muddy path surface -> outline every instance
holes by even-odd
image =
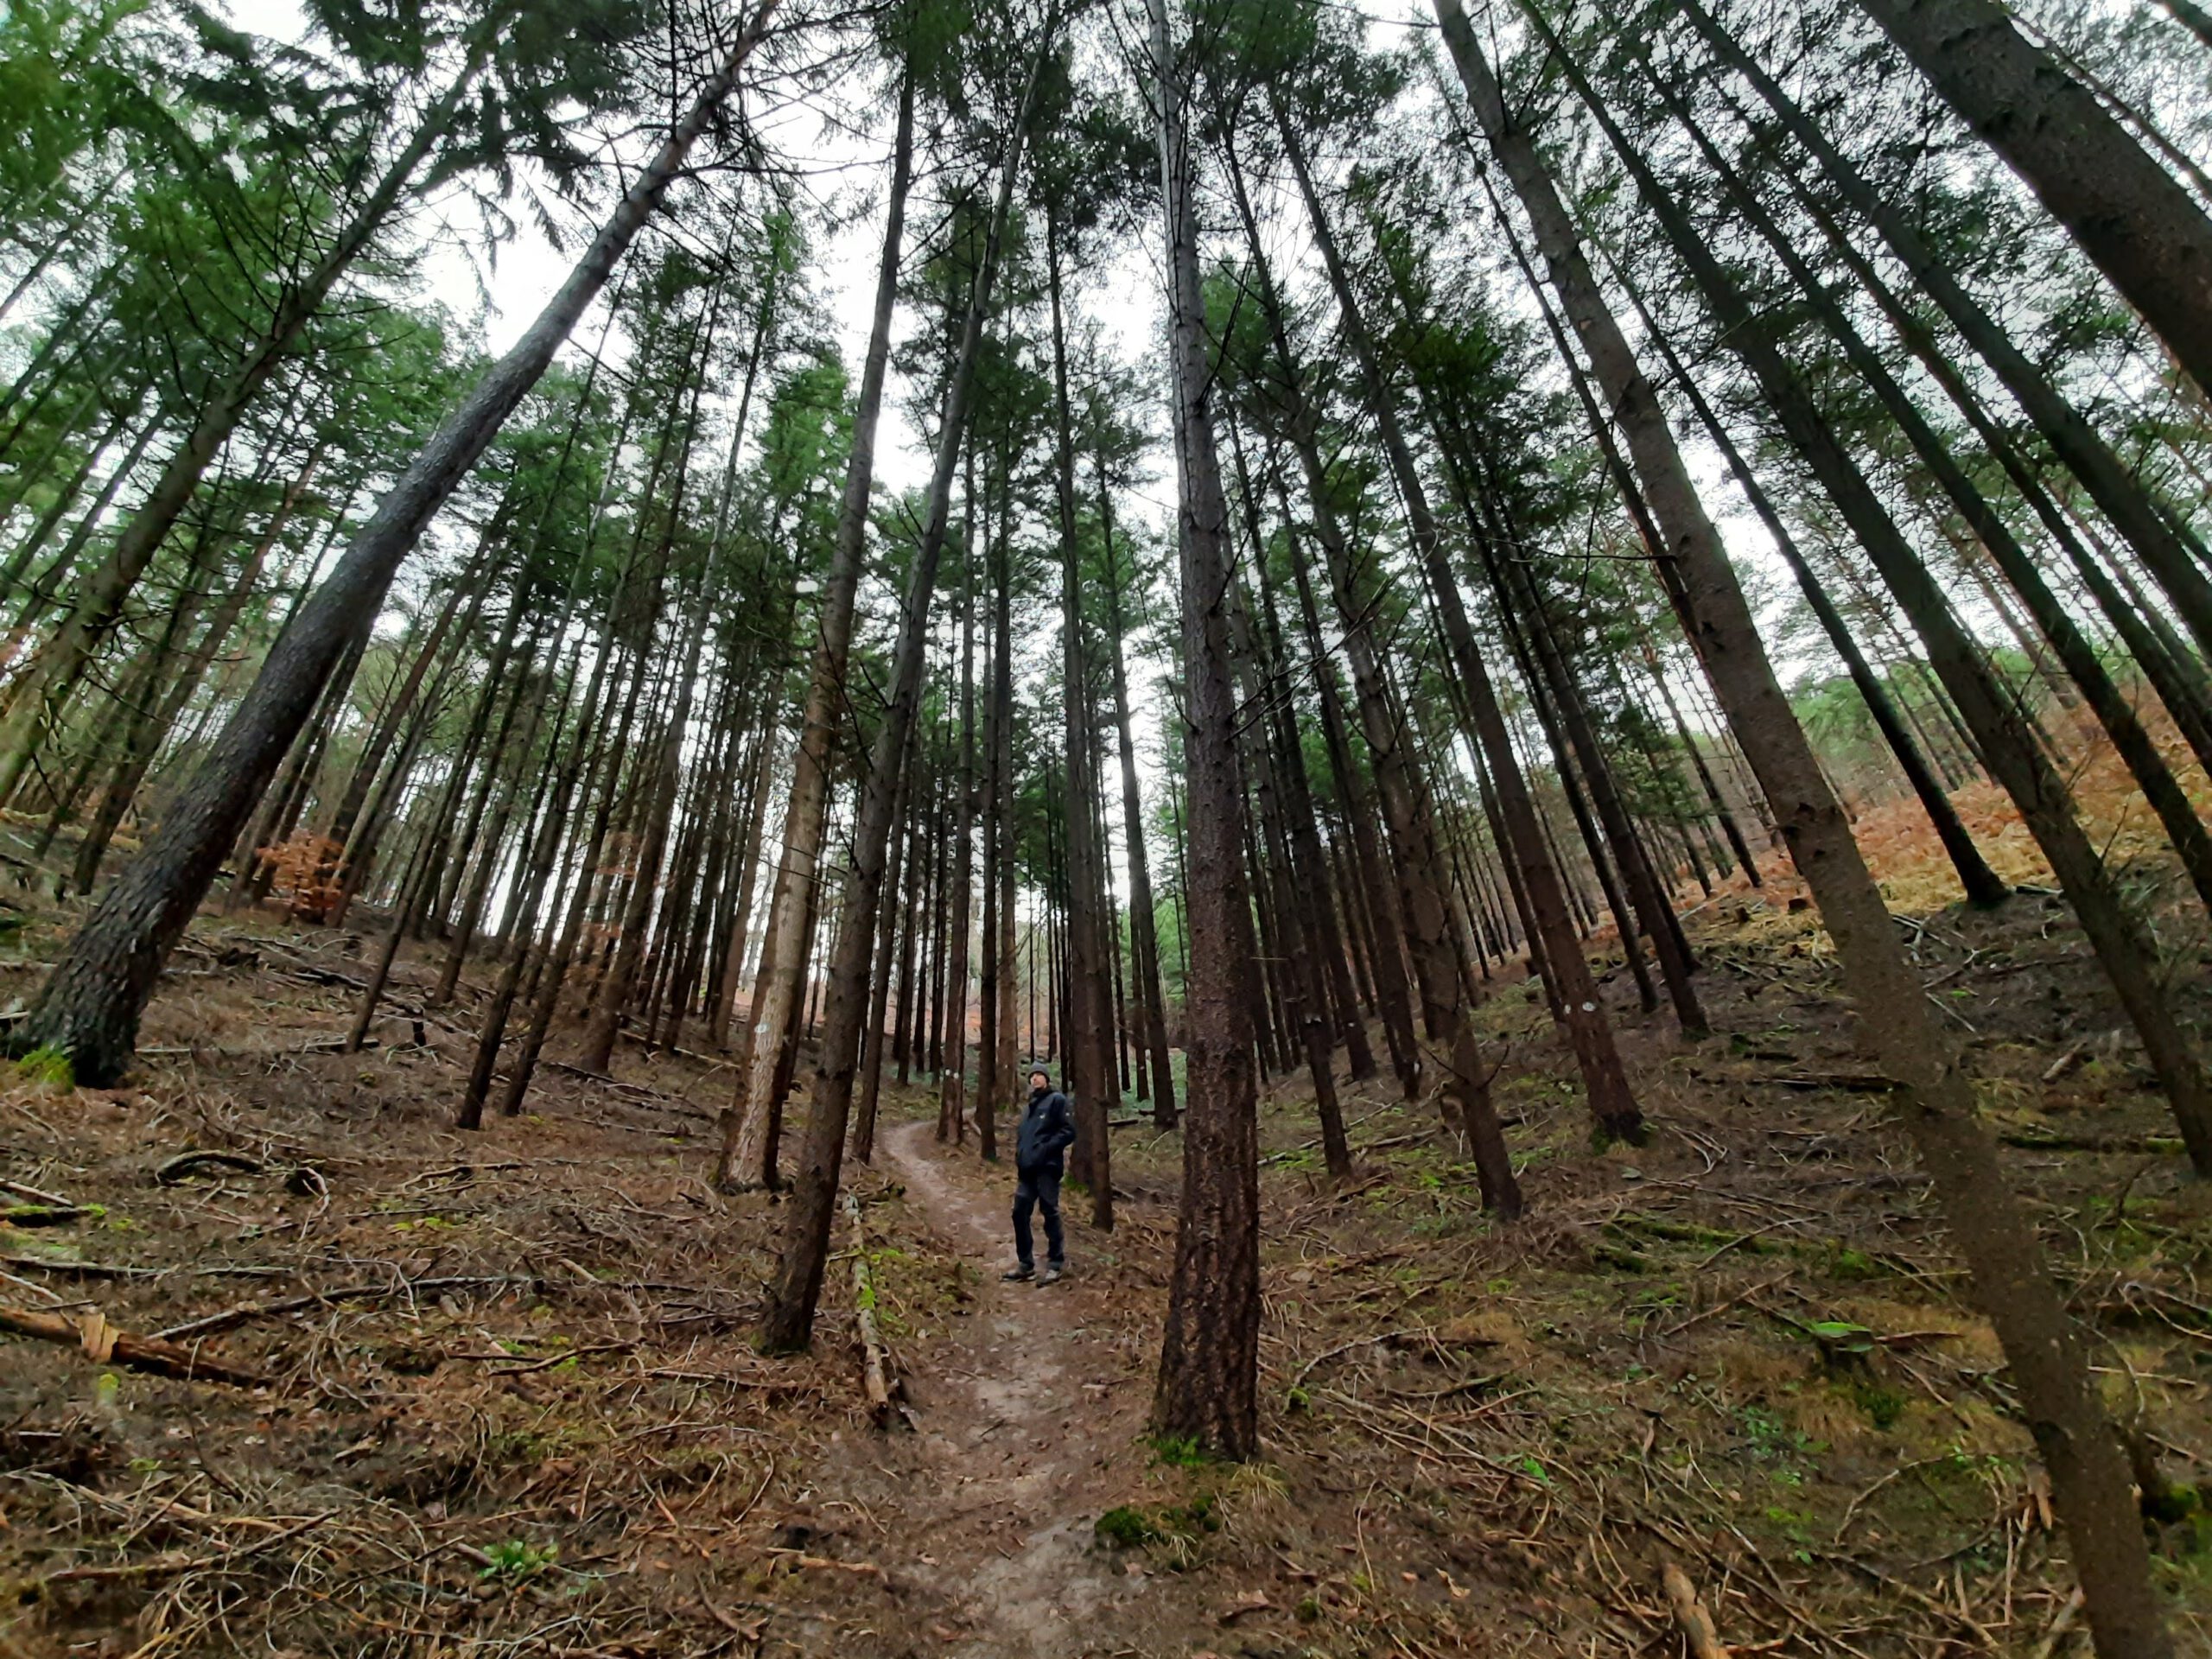
[[[1151,1373],[1116,1328],[1096,1236],[1069,1217],[1070,1277],[1052,1287],[1000,1280],[1010,1262],[1011,1166],[983,1166],[937,1142],[930,1122],[898,1125],[885,1137],[879,1165],[905,1185],[906,1206],[972,1270],[973,1301],[942,1333],[910,1348],[905,1380],[914,1433],[899,1438],[880,1471],[894,1480],[879,1511],[892,1571],[933,1588],[958,1617],[936,1634],[944,1653],[963,1656],[1046,1656],[1189,1650],[1188,1634],[1204,1615],[1188,1586],[1095,1540],[1096,1518],[1125,1498],[1150,1455],[1142,1438]]]

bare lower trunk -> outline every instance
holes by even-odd
[[[741,1077],[715,1173],[716,1185],[728,1190],[765,1183],[770,1151],[769,1125],[782,1106],[776,1082],[782,1056],[777,1041],[802,993],[798,967],[806,950],[803,931],[789,923],[810,903],[818,870],[831,767],[835,760],[855,600],[864,551],[877,430],[887,373],[912,157],[914,92],[912,75],[902,73],[892,175],[870,337],[864,364],[832,556],[771,903],[767,937],[774,954],[764,953],[750,1006],[750,1063]]]
[[[1245,811],[1236,753],[1236,697],[1230,677],[1226,591],[1231,575],[1227,514],[1215,442],[1191,157],[1182,111],[1185,68],[1171,48],[1166,0],[1149,0],[1153,82],[1165,201],[1173,424],[1178,475],[1186,770],[1191,860],[1207,877],[1186,893],[1190,960],[1185,1002],[1186,1074],[1183,1185],[1152,1422],[1157,1433],[1184,1438],[1216,1456],[1247,1459],[1258,1451],[1257,1353],[1260,1319],[1256,1128],[1249,987],[1254,952],[1243,853]]]

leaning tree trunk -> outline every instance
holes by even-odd
[[[2203,652],[2212,657],[2212,582],[2200,564],[2205,551],[2180,515],[2166,516],[2148,486],[2119,456],[2089,421],[1967,290],[1912,223],[1837,151],[1809,116],[1695,0],[1686,0],[1685,13],[1721,59],[1752,86],[1787,130],[1815,157],[1843,198],[1880,236],[1969,346],[1981,356],[2031,419],[2037,431],[2159,582]]]
[[[65,950],[12,1043],[67,1052],[85,1085],[112,1084],[133,1054],[139,1020],[170,949],[181,938],[224,858],[340,658],[371,624],[399,564],[537,379],[683,168],[694,144],[732,92],[778,2],[763,0],[725,59],[599,232],[563,286],[515,346],[481,378],[404,470],[329,576],[294,616],[222,735],[137,861],[120,876]]]
[[[2005,577],[2106,732],[2169,837],[2202,903],[2212,912],[2212,842],[2190,799],[2096,651],[2048,584],[2033,558],[1834,299],[1801,255],[1670,89],[1661,89],[1668,102],[1751,226],[1771,245],[1825,327],[1904,435],[1921,461]]]
[[[1915,737],[1883,677],[1876,672],[1783,517],[1669,342],[1615,263],[1615,273],[1643,319],[1646,334],[1656,345],[1665,366],[1726,461],[1738,486],[1773,540],[1809,607],[1934,829],[1970,903],[1985,907],[2002,903],[2010,893],[1974,841],[1919,741]]]
[[[286,359],[340,278],[350,270],[396,208],[416,171],[458,114],[489,52],[492,29],[487,20],[465,67],[435,103],[321,260],[282,298],[264,330],[201,408],[192,429],[87,583],[67,621],[48,639],[15,693],[7,716],[0,721],[0,800],[10,797],[35,753],[40,729],[94,653],[203,476],[271,373]]]
[[[2095,1393],[2085,1357],[2045,1264],[2039,1239],[2009,1185],[1992,1138],[1978,1121],[1969,1081],[1929,1015],[1924,992],[1848,826],[1777,681],[1717,532],[1699,500],[1660,406],[1599,291],[1551,179],[1529,136],[1507,116],[1500,91],[1459,0],[1433,0],[1443,35],[1484,133],[1527,208],[1560,298],[1576,324],[1684,582],[1703,659],[1836,946],[1864,1039],[1902,1090],[1897,1116],[1933,1179],[1951,1235],[1968,1262],[1978,1299],[1994,1322],[2068,1528],[2093,1630],[2104,1653],[2155,1659],[2171,1651],[2150,1585],[2148,1559],[2125,1463]]]
[[[1300,459],[1316,539],[1322,548],[1365,740],[1393,849],[1398,912],[1421,1007],[1423,1029],[1432,1043],[1444,1044],[1439,1101],[1447,1128],[1465,1136],[1474,1154],[1484,1205],[1508,1219],[1521,1213],[1522,1198],[1489,1090],[1490,1068],[1484,1064],[1474,1027],[1474,997],[1457,963],[1447,896],[1452,884],[1405,727],[1390,703],[1387,678],[1371,631],[1375,599],[1364,565],[1355,558],[1333,506],[1332,485],[1319,452],[1317,420],[1306,400],[1284,312],[1247,204],[1239,200],[1262,305],[1286,387],[1292,443]],[[1408,1099],[1415,1093],[1421,1068],[1416,1058],[1411,1077],[1400,1073]],[[1319,639],[1301,564],[1297,565],[1307,607],[1309,636]],[[1404,1046],[1417,1056],[1408,995]],[[1339,766],[1351,774],[1348,752]]]
[[[1859,0],[1862,6],[1957,113],[2014,168],[2166,346],[2202,391],[2212,396],[2212,223],[2181,182],[2141,148],[2089,91],[2024,37],[1997,0]]]
[[[608,1072],[621,1019],[635,982],[654,901],[681,773],[683,744],[689,723],[709,607],[702,594],[693,594],[690,601],[697,607],[684,652],[680,682],[654,769],[652,798],[645,803],[645,830],[635,856],[636,873],[624,908],[613,959],[594,997],[575,1064],[582,1070],[601,1074]]]
[[[1933,578],[1835,435],[1776,336],[1767,314],[1756,314],[1685,214],[1569,63],[1567,69],[1623,160],[1786,432],[1920,633],[1938,677],[2050,863],[2141,1040],[2199,1173],[2212,1173],[2212,1086],[2160,976],[2155,940],[2087,835],[2063,778]]]
[[[1471,734],[1489,764],[1505,831],[1501,846],[1518,871],[1531,932],[1541,939],[1557,1011],[1584,1082],[1589,1109],[1602,1135],[1633,1141],[1642,1139],[1642,1118],[1587,965],[1568,918],[1560,874],[1541,844],[1534,806],[1493,686],[1473,638],[1458,587],[1427,503],[1426,490],[1398,423],[1393,396],[1334,241],[1326,214],[1284,106],[1277,104],[1277,120],[1352,353],[1358,360],[1366,396],[1408,517],[1414,547],[1433,588],[1454,667],[1468,696]]]

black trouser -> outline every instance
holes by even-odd
[[[1024,1268],[1033,1265],[1031,1215],[1033,1208],[1041,1208],[1050,1264],[1058,1266],[1064,1263],[1064,1236],[1058,1203],[1062,1176],[1058,1173],[1045,1170],[1019,1173],[1012,1214],[1018,1261]]]

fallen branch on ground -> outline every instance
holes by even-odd
[[[224,1332],[258,1319],[281,1316],[321,1304],[464,1288],[537,1287],[542,1281],[529,1276],[488,1277],[473,1276],[346,1287],[266,1302],[244,1304],[157,1332],[157,1340],[175,1341]]]
[[[537,1359],[507,1352],[448,1354],[446,1359],[468,1363],[523,1360],[526,1363],[505,1366],[485,1374],[494,1376],[520,1376],[550,1369],[569,1360],[593,1355],[632,1351],[639,1345],[634,1342],[618,1342],[575,1348]]]
[[[218,1168],[242,1174],[258,1174],[266,1169],[263,1161],[250,1155],[215,1149],[198,1149],[178,1154],[162,1162],[154,1173],[159,1185],[175,1185],[203,1168]]]
[[[1891,1078],[1877,1074],[1858,1073],[1815,1074],[1790,1073],[1772,1075],[1760,1081],[1777,1085],[1798,1090],[1832,1090],[1843,1092],[1878,1093],[1894,1092],[1900,1087]]]
[[[642,1085],[618,1080],[607,1075],[556,1060],[547,1060],[541,1063],[561,1072],[595,1084],[617,1094],[635,1098],[656,1109],[707,1121],[718,1121],[717,1115],[690,1105],[679,1097]]]
[[[821,1395],[821,1391],[804,1384],[782,1380],[663,1368],[647,1369],[641,1374],[652,1378],[763,1391],[772,1395],[781,1395],[792,1396]]]
[[[1672,1616],[1690,1651],[1691,1659],[1730,1659],[1730,1650],[1720,1643],[1710,1613],[1702,1602],[1694,1584],[1680,1567],[1669,1561],[1662,1567],[1662,1582]]]
[[[892,1402],[886,1351],[880,1335],[875,1317],[875,1292],[868,1257],[861,1207],[855,1193],[846,1192],[843,1204],[854,1230],[853,1277],[859,1330],[862,1340],[864,1357],[863,1382],[872,1416],[878,1427],[887,1427],[891,1420]]]
[[[0,1266],[34,1269],[80,1277],[113,1279],[160,1276],[161,1269],[114,1266],[64,1258],[8,1254],[0,1255]]]
[[[188,1379],[220,1382],[243,1387],[266,1386],[270,1380],[257,1373],[209,1357],[164,1338],[137,1336],[108,1324],[104,1316],[93,1310],[75,1321],[60,1316],[0,1305],[0,1329],[50,1342],[77,1346],[98,1363],[113,1363],[132,1369]]]
[[[10,1179],[0,1179],[0,1190],[32,1203],[67,1208],[72,1206],[73,1201],[65,1197]]]
[[[1357,1338],[1326,1351],[1307,1362],[1287,1385],[1294,1389],[1299,1388],[1317,1367],[1327,1360],[1363,1347],[1386,1344],[1408,1337],[1432,1335],[1427,1330],[1420,1328],[1405,1328]]]
[[[198,1556],[175,1550],[142,1561],[116,1564],[89,1564],[60,1569],[36,1581],[40,1587],[64,1583],[105,1581],[194,1572],[212,1567],[228,1568],[239,1562],[267,1553],[289,1540],[334,1520],[334,1512],[311,1516],[276,1532],[252,1545]]]
[[[0,1224],[22,1227],[37,1227],[68,1224],[93,1216],[96,1212],[92,1207],[70,1205],[27,1204],[0,1208]]]
[[[857,1576],[872,1578],[887,1584],[889,1576],[880,1567],[870,1562],[847,1562],[791,1549],[772,1548],[770,1553],[789,1565],[800,1568],[837,1571]]]

